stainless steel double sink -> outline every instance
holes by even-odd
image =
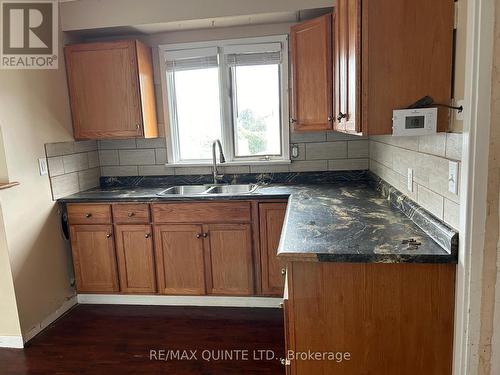
[[[258,184],[236,184],[232,185],[191,185],[173,186],[157,194],[162,196],[169,195],[215,195],[219,194],[221,195],[244,194],[249,194],[255,191],[259,186]]]

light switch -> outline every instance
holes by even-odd
[[[407,179],[407,188],[409,192],[413,192],[413,170],[412,168],[408,168]]]
[[[458,162],[453,161],[449,161],[449,174],[448,178],[449,188],[448,186],[449,192],[450,192],[454,194],[458,194]]]
[[[38,160],[39,170],[40,176],[46,175],[48,174],[47,159],[45,158],[39,158]]]

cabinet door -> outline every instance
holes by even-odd
[[[120,287],[122,292],[127,293],[155,293],[156,289],[152,233],[152,229],[150,225],[116,225],[116,247],[119,270]]]
[[[318,131],[332,128],[332,70],[332,14],[324,16],[292,26],[291,31],[292,109],[292,120],[295,131]]]
[[[119,292],[116,260],[113,237],[112,225],[72,225],[70,228],[70,233],[76,281],[77,291],[90,293]]]
[[[287,203],[261,203],[259,206],[261,265],[262,275],[262,293],[266,295],[274,295],[281,296],[283,292],[284,278],[282,271],[285,265],[277,256],[277,251],[281,235],[282,226],[284,221]]]
[[[252,295],[254,291],[252,248],[251,226],[248,224],[212,224],[204,226],[204,232],[206,236],[205,243],[208,250],[206,253],[207,258],[206,262],[207,268],[207,289],[209,294],[234,295]]]
[[[334,51],[334,73],[336,84],[335,99],[335,130],[350,133],[357,133],[361,132],[360,108],[361,100],[361,63],[360,59],[361,51],[361,7],[360,0],[338,0],[336,6],[336,21],[334,27],[334,38],[335,42]]]
[[[202,295],[206,293],[205,282],[204,244],[202,238],[203,229],[201,225],[154,225],[155,250],[157,270],[158,289],[160,294],[193,295]]]
[[[138,137],[143,135],[141,107],[139,93],[136,49],[134,41],[121,41],[115,42],[80,44],[65,47],[66,65],[73,118],[74,136],[78,139],[93,139],[110,137],[117,138]]]

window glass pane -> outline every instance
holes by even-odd
[[[221,138],[221,122],[219,92],[219,79],[218,68],[207,68],[203,69],[174,71],[175,98],[178,134],[180,160],[190,160],[211,159],[211,144],[213,140]]]
[[[233,83],[234,87],[233,94],[234,115],[236,118],[234,122],[235,153],[237,157],[264,155],[281,155],[280,106],[280,87],[279,64],[267,65],[237,66],[232,68],[234,76]]]

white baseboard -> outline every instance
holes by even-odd
[[[31,329],[28,333],[24,335],[24,344],[30,340],[46,328],[65,313],[70,309],[77,304],[77,295],[73,296],[62,304],[61,307],[47,317],[40,323]]]
[[[21,336],[0,336],[0,348],[9,348],[22,349],[24,346],[23,337]]]
[[[95,294],[78,294],[78,304],[113,304],[136,305],[150,305],[173,306],[195,306],[218,307],[248,307],[271,308],[279,308],[282,298],[260,297],[235,297],[213,296],[169,296],[147,295],[117,295]]]

